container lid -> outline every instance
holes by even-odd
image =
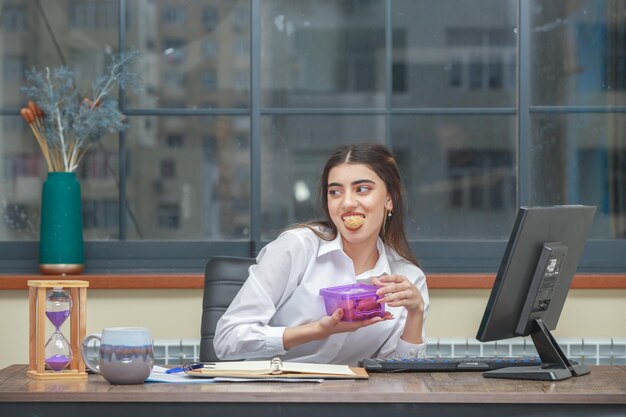
[[[376,296],[377,286],[367,284],[359,283],[330,287],[320,289],[319,294],[323,296],[328,296],[336,298],[346,299],[357,298],[364,296]]]

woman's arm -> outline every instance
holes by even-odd
[[[277,309],[293,292],[297,286],[308,261],[315,252],[314,245],[305,244],[295,232],[286,232],[262,249],[257,258],[257,263],[250,268],[249,276],[228,308],[217,323],[214,342],[215,353],[219,358],[229,360],[268,357],[285,353],[282,339],[284,328],[277,325],[270,326],[269,323],[276,313]]]
[[[407,317],[401,339],[409,343],[416,344],[420,344],[425,343],[422,336],[423,332],[424,310],[422,309],[418,311],[407,311]]]

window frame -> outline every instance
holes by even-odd
[[[249,83],[250,89],[247,109],[191,109],[169,108],[147,109],[125,109],[124,93],[120,92],[120,107],[127,116],[178,116],[205,115],[248,116],[250,120],[250,239],[238,241],[126,241],[127,223],[125,209],[126,190],[124,180],[120,181],[118,241],[85,241],[85,272],[199,272],[203,270],[207,260],[216,255],[255,256],[268,242],[261,239],[261,117],[285,114],[311,115],[322,114],[348,115],[371,114],[384,115],[386,120],[386,144],[393,146],[391,135],[391,118],[395,115],[448,115],[452,114],[471,115],[513,115],[517,116],[518,171],[517,200],[520,207],[530,202],[529,160],[530,148],[530,118],[533,113],[626,113],[626,107],[566,106],[532,106],[530,102],[530,1],[516,0],[518,12],[517,105],[512,108],[392,108],[393,83],[392,28],[393,0],[385,0],[385,63],[388,76],[385,82],[386,107],[366,110],[353,108],[266,108],[261,105],[261,67],[260,62],[261,38],[261,0],[248,0],[250,32],[249,47],[250,69]],[[506,240],[443,240],[410,242],[427,273],[456,273],[493,272],[497,270],[506,245]],[[626,272],[626,240],[590,239],[587,243],[578,272]],[[37,270],[38,241],[1,241],[0,246],[0,273],[30,273]],[[119,0],[119,51],[126,50],[126,0]],[[126,137],[122,131],[119,135],[119,174],[122,180],[125,176]],[[19,116],[19,109],[0,109],[0,116]]]

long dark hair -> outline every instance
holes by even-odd
[[[404,188],[395,159],[391,151],[385,145],[369,143],[361,143],[340,147],[330,156],[323,169],[318,187],[320,205],[324,215],[324,219],[300,224],[294,227],[308,227],[320,237],[325,240],[332,240],[336,238],[338,232],[328,210],[328,180],[330,169],[342,164],[362,164],[367,166],[377,174],[384,182],[393,204],[393,213],[391,217],[386,216],[379,235],[384,243],[393,249],[404,258],[414,264],[419,266],[419,262],[411,250],[407,240],[404,228],[404,215],[405,209]]]

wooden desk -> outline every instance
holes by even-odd
[[[261,416],[339,416],[344,417],[435,416],[551,416],[626,415],[626,366],[591,366],[591,374],[558,382],[521,381],[486,379],[479,373],[372,374],[369,381],[329,380],[322,383],[225,383],[203,384],[147,384],[135,386],[112,386],[99,376],[90,374],[88,381],[41,381],[28,379],[25,375],[26,365],[13,365],[0,371],[0,417],[40,416],[138,417],[143,416],[163,417],[208,416],[214,417]]]

